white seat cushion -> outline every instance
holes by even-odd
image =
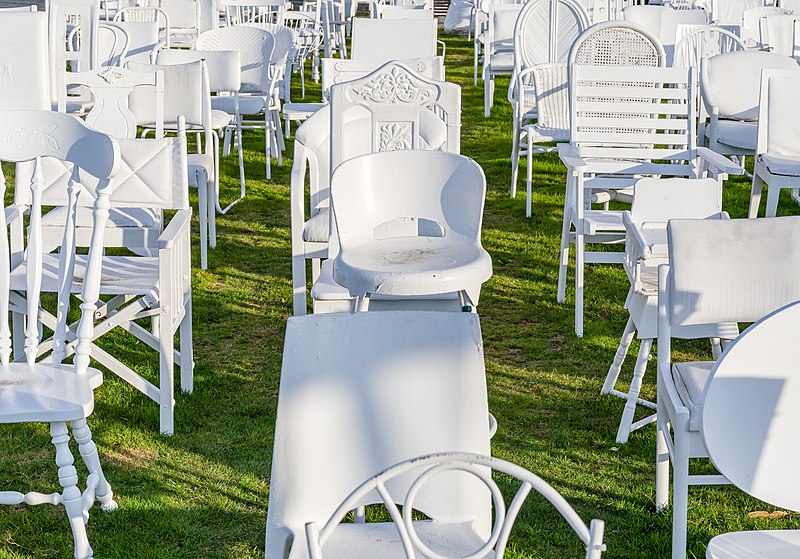
[[[512,72],[514,67],[513,52],[502,51],[493,54],[490,59],[490,71],[494,73],[503,72]]]
[[[690,416],[689,429],[699,431],[704,393],[705,388],[715,363],[710,361],[676,363],[672,365],[672,371],[673,381],[684,406],[690,410]]]
[[[796,559],[800,553],[800,530],[787,530],[746,531],[726,533],[712,538],[708,545],[707,552],[707,559]]]
[[[330,226],[330,211],[328,207],[322,208],[307,221],[305,222],[303,232],[303,240],[307,242],[327,242],[329,238]]]
[[[755,151],[757,142],[757,122],[728,120],[718,120],[717,137],[719,143],[743,149]],[[710,127],[706,127],[706,134],[710,139]]]
[[[220,110],[215,109],[211,111],[211,128],[214,130],[218,130],[225,127],[233,121],[233,116],[227,112]]]
[[[800,176],[800,157],[796,156],[773,155],[769,154],[761,154],[759,159],[771,174],[789,176]]]

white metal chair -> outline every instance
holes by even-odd
[[[701,26],[685,33],[678,41],[675,46],[673,66],[680,67],[688,67],[700,69],[702,60],[721,54],[729,52],[735,52],[747,50],[747,45],[732,32],[717,26]]]
[[[566,63],[572,43],[590,26],[589,17],[582,5],[576,0],[532,0],[525,3],[516,20],[513,39],[514,51],[514,68],[509,93],[509,100],[513,109],[511,197],[516,195],[520,150],[527,141],[528,127],[537,118],[536,99],[533,73],[538,65],[548,63]],[[568,140],[568,132],[557,137],[543,130],[552,128],[552,123],[541,123],[530,131],[535,135],[529,142],[537,144]],[[557,89],[563,86],[565,91],[567,82],[565,72],[563,82],[549,82],[547,88],[551,85]],[[538,147],[537,153],[552,151],[556,148]],[[542,81],[549,77],[541,74]],[[565,102],[569,97],[562,97]],[[529,161],[528,170],[532,169]]]
[[[795,106],[797,88],[800,83],[800,66],[792,70],[763,70],[760,91],[758,136],[749,211],[749,218],[757,217],[764,183],[769,185],[765,213],[765,217],[774,217],[777,212],[780,190],[786,188],[791,188],[795,201],[800,179],[800,151],[797,146],[796,137],[798,122]]]
[[[481,168],[473,161],[460,155],[426,150],[404,149],[412,147],[410,133],[407,147],[400,133],[389,139],[399,144],[400,150],[369,154],[347,160],[335,170],[331,180],[331,210],[336,222],[338,252],[332,261],[333,280],[347,289],[356,300],[355,310],[367,310],[370,297],[374,294],[399,297],[419,297],[457,292],[461,306],[476,307],[478,303],[481,286],[492,274],[491,258],[481,245],[480,238],[486,184]]]
[[[416,20],[384,20],[361,18],[356,18],[353,23],[351,58],[354,60],[384,63],[393,60],[400,60],[422,58],[429,58],[437,55],[437,24],[435,20],[422,19]]]
[[[455,558],[470,556],[503,556],[512,527],[530,491],[534,490],[546,498],[570,525],[586,547],[586,559],[599,559],[605,549],[603,542],[604,522],[595,518],[588,527],[562,496],[549,484],[528,470],[509,462],[492,457],[461,453],[445,452],[411,459],[386,469],[363,483],[350,494],[321,529],[313,521],[306,525],[310,559],[320,559],[324,557],[373,557],[386,554],[401,546],[405,557],[411,559],[419,555]],[[461,493],[469,491],[470,485],[476,482],[485,486],[491,491],[495,516],[490,535],[484,536],[447,527],[449,523],[461,522],[466,525],[476,512],[460,509]],[[342,524],[348,511],[375,501],[382,504],[389,513],[392,523]],[[434,508],[449,509],[432,515],[431,521],[413,521],[413,510],[430,510],[431,504],[423,495],[435,485],[450,477],[455,487],[450,488],[453,494],[441,496],[445,502]],[[504,474],[519,482],[514,498],[507,504],[499,487],[492,478],[493,471]],[[368,540],[362,540],[360,532],[372,535]],[[379,539],[378,534],[386,536]]]
[[[710,457],[719,471],[735,485],[752,496],[785,510],[798,511],[800,507],[795,479],[798,450],[796,431],[798,419],[796,402],[799,396],[797,368],[798,356],[796,340],[800,323],[800,304],[793,303],[761,319],[749,328],[728,348],[711,373],[702,412],[703,438]],[[793,557],[800,549],[800,530],[759,530],[727,533],[715,537],[709,542],[706,552],[707,559],[737,559],[746,554],[752,557]]]
[[[125,55],[122,59],[120,65],[123,66],[129,62],[150,63],[152,59],[152,54],[161,44],[159,37],[159,30],[157,22],[116,21],[107,25],[112,25],[121,29],[125,32],[128,38],[127,49]]]
[[[305,74],[304,70],[306,61],[311,60],[312,68],[312,75],[316,72],[316,79],[319,80],[319,51],[324,39],[322,27],[312,14],[301,12],[288,12],[284,18],[284,25],[294,30],[298,36],[295,52],[289,63],[288,71],[283,86],[287,93],[284,97],[285,102],[283,108],[284,114],[286,118],[286,105],[289,101],[291,73],[298,72],[301,80],[301,97],[305,99]],[[289,119],[286,123],[287,139],[289,134]]]
[[[502,75],[513,75],[515,67],[514,59],[515,25],[523,6],[522,4],[496,4],[492,3],[489,7],[488,23],[483,51],[482,72],[482,79],[484,83],[484,117],[489,118],[494,99],[494,77]]]
[[[722,208],[722,184],[714,179],[696,179],[674,178],[670,179],[642,178],[634,186],[634,198],[630,211],[624,211],[622,217],[626,232],[624,268],[631,284],[625,304],[630,316],[600,393],[614,395],[626,401],[616,438],[617,443],[626,443],[630,433],[655,421],[655,412],[634,422],[634,415],[638,405],[655,410],[656,404],[639,396],[653,342],[657,336],[657,269],[660,264],[668,263],[666,236],[667,221],[671,219],[728,219]],[[635,335],[641,342],[629,387],[624,391],[615,389],[626,354]],[[687,329],[686,335],[693,338],[708,337],[714,339],[736,337],[736,325],[710,325]],[[680,338],[678,329],[672,334]]]
[[[715,363],[706,361],[674,363],[671,358],[671,341],[673,328],[709,324],[754,321],[789,303],[800,299],[800,286],[796,280],[796,273],[800,268],[800,217],[751,220],[673,220],[667,225],[669,264],[659,267],[658,384],[657,423],[656,505],[659,510],[669,505],[669,464],[673,464],[672,501],[672,559],[684,559],[686,555],[688,493],[689,485],[730,483],[722,475],[694,475],[689,473],[690,459],[708,456],[702,437],[702,411],[706,385]]]
[[[128,45],[128,37],[126,32],[121,28],[117,26],[103,22],[98,24],[97,33],[97,66],[120,66],[122,62],[126,57]],[[81,25],[76,25],[71,30],[67,38],[67,47],[71,52],[80,48],[80,39]]]
[[[135,7],[126,7],[119,10],[114,17],[114,22],[123,22],[156,23],[159,30],[159,40],[164,43],[166,48],[170,48],[172,34],[170,20],[169,16],[166,11],[156,6],[137,6]]]
[[[22,312],[30,318],[38,315],[43,278],[41,244],[42,185],[40,172],[34,173],[26,186],[31,200],[26,252],[8,238],[9,221],[23,220],[24,206],[6,206],[0,216],[0,229],[4,236],[0,249],[0,281],[3,285],[0,295],[0,359],[0,422],[5,424],[26,422],[49,423],[61,491],[49,494],[1,491],[0,498],[3,504],[63,504],[74,537],[74,557],[81,559],[94,557],[85,528],[90,507],[98,500],[105,511],[117,509],[111,487],[105,478],[87,420],[94,407],[94,390],[102,384],[102,372],[89,366],[94,333],[93,318],[99,294],[105,213],[110,193],[110,180],[118,171],[119,149],[110,137],[90,129],[71,116],[47,111],[17,111],[2,113],[0,128],[4,138],[19,138],[16,131],[25,130],[43,140],[32,143],[18,141],[0,144],[0,160],[12,162],[29,161],[38,168],[43,157],[54,157],[73,165],[72,180],[62,193],[74,211],[84,172],[94,175],[96,187],[88,190],[96,197],[92,205],[93,240],[80,284],[82,299],[79,324],[72,341],[68,340],[67,316],[70,306],[70,289],[57,289],[59,318],[54,325],[52,354],[47,361],[37,361],[40,339],[37,319],[31,318],[24,329],[24,343],[17,345],[11,362],[12,342],[8,319],[11,306],[9,289],[15,288],[11,279],[12,268],[25,267],[20,279],[28,297]],[[58,285],[69,286],[75,279],[75,240],[72,213],[67,211],[62,246],[55,271]],[[85,491],[78,488],[79,478],[69,446],[70,426],[88,472]],[[72,364],[63,363],[68,346],[76,353]],[[5,191],[4,179],[0,188]]]
[[[479,321],[476,313],[457,313],[408,311],[400,312],[339,313],[290,318],[287,325],[276,419],[266,537],[266,558],[305,556],[304,526],[308,522],[326,523],[354,487],[379,471],[403,460],[445,449],[460,452],[488,454],[490,437],[485,374]],[[473,490],[463,495],[464,504],[476,512],[474,527],[481,534],[489,534],[491,523],[490,494],[485,488],[473,486]]]
[[[708,16],[706,11],[701,9],[683,10],[675,10],[666,6],[644,5],[632,5],[624,8],[623,12],[625,20],[640,24],[657,38],[664,48],[667,66],[673,66],[675,46],[678,41],[677,32],[679,25],[708,25]]]
[[[283,15],[286,9],[286,0],[219,0],[218,4],[220,8],[224,13],[225,22],[226,26],[241,25],[255,21],[268,22],[281,24]]]

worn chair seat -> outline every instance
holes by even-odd
[[[767,169],[770,173],[775,175],[794,176],[800,175],[800,157],[796,156],[773,155],[769,154],[760,154],[759,160]]]
[[[513,51],[501,51],[499,52],[495,52],[492,56],[489,65],[492,72],[512,72],[514,68],[514,55]]]
[[[534,124],[523,128],[524,132],[530,136],[533,142],[549,143],[558,142],[568,142],[570,138],[570,131],[566,129],[546,127]],[[530,114],[534,117],[536,114],[536,109],[531,109],[526,115]]]
[[[330,228],[330,210],[327,206],[319,209],[310,219],[305,222],[303,230],[303,240],[307,242],[327,242],[329,238]]]
[[[233,120],[233,115],[225,111],[215,109],[211,111],[211,128],[215,130],[221,129],[229,125]]]
[[[689,429],[694,430],[700,430],[701,414],[705,387],[711,374],[715,362],[705,362],[696,361],[672,364],[672,376],[680,398],[682,402],[690,411]]]
[[[79,420],[88,416],[92,413],[94,405],[93,390],[100,386],[103,380],[102,374],[98,369],[89,368],[84,375],[68,374],[73,366],[64,364],[60,368],[44,363],[37,363],[33,368],[24,363],[10,363],[7,369],[0,370],[0,384],[4,388],[0,393],[0,423],[39,422],[63,422]]]
[[[706,553],[707,559],[795,559],[800,552],[800,530],[760,530],[758,531],[746,531],[726,533],[715,537],[710,540]]]
[[[757,141],[757,131],[758,123],[749,121],[719,120],[717,128],[717,141],[726,145],[748,150],[755,150]],[[710,138],[711,128],[707,127],[705,130],[706,136]]]
[[[239,114],[248,115],[254,115],[262,113],[267,102],[267,97],[260,95],[239,95]],[[235,101],[233,96],[216,96],[211,99],[211,105],[213,110],[223,111],[229,114],[235,114]]]

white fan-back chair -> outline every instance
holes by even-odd
[[[489,454],[490,435],[483,351],[479,321],[476,313],[400,311],[375,313],[338,313],[290,318],[287,325],[276,418],[266,536],[266,558],[306,557],[305,523],[326,523],[352,490],[369,477],[398,462],[444,449],[459,452]],[[457,502],[442,498],[453,485],[443,480],[434,488],[426,487],[416,501],[438,516],[457,505],[461,518],[469,514],[470,524],[445,525],[439,530],[488,536],[491,525],[490,492],[483,486],[470,483]],[[394,528],[390,524],[386,533],[394,535]]]
[[[576,533],[586,548],[585,559],[599,559],[605,549],[603,542],[604,522],[595,518],[588,527],[563,497],[549,484],[531,472],[515,464],[489,456],[446,452],[411,459],[387,469],[366,481],[352,492],[321,529],[313,522],[306,525],[310,559],[340,557],[375,557],[402,548],[406,558],[413,559],[419,555],[451,558],[495,556],[502,556],[507,545],[510,533],[525,500],[532,490],[544,496],[556,509]],[[418,495],[429,486],[451,478],[457,484],[455,491],[476,481],[486,486],[492,494],[495,517],[490,536],[484,541],[473,534],[458,539],[449,534],[439,534],[431,528],[442,522],[435,515],[431,522],[412,520]],[[387,538],[380,542],[374,538],[363,540],[351,530],[360,527],[341,523],[347,513],[364,503],[378,500],[389,513],[400,541]],[[518,481],[519,485],[513,498],[507,504],[499,487],[491,477],[495,471]],[[361,526],[364,532],[376,532],[378,527],[372,523],[366,523]],[[444,497],[458,502],[458,493]]]
[[[673,363],[671,357],[671,340],[674,328],[708,324],[755,321],[788,303],[800,300],[800,285],[796,280],[800,264],[800,217],[729,220],[672,220],[668,225],[669,265],[659,267],[658,384],[657,423],[656,507],[663,510],[669,503],[669,465],[673,465],[672,496],[672,558],[686,558],[688,493],[689,485],[729,483],[722,475],[695,475],[689,473],[690,459],[708,456],[702,437],[703,425],[701,418],[705,389],[715,362],[703,361]]]
[[[100,293],[103,239],[111,189],[110,181],[119,168],[119,148],[112,138],[89,128],[73,116],[47,111],[3,111],[0,117],[2,137],[13,140],[0,143],[0,160],[10,162],[28,162],[36,168],[27,185],[30,220],[26,228],[22,223],[25,206],[5,206],[0,214],[0,230],[4,234],[0,246],[0,399],[0,423],[49,423],[61,491],[49,494],[0,491],[0,502],[7,505],[62,504],[67,514],[74,539],[74,558],[83,559],[94,557],[85,526],[90,508],[97,499],[103,510],[110,511],[117,507],[111,488],[104,475],[87,421],[94,408],[94,390],[102,384],[102,372],[89,366],[94,334],[93,316]],[[61,247],[55,270],[58,316],[53,325],[52,353],[47,361],[36,361],[40,348],[38,320],[41,292],[44,285],[41,220],[43,203],[41,162],[44,157],[59,159],[73,166],[69,178],[60,194],[67,200]],[[87,173],[93,175],[95,187],[87,187],[92,209],[92,243],[81,270],[76,267],[74,216],[79,192]],[[10,289],[15,289],[11,277],[12,268],[23,269],[19,282],[27,297],[21,312],[30,318],[18,334],[25,339],[16,344],[12,362],[12,339],[7,318],[14,305],[10,300]],[[83,302],[80,306],[80,319],[74,332],[69,331],[67,317],[70,307],[70,286],[76,278],[76,272],[83,273],[78,283]],[[71,436],[75,439],[88,472],[83,492],[78,486],[79,478],[69,445]],[[26,237],[27,251],[8,237],[9,225]],[[62,362],[69,351],[76,353],[72,365]],[[5,192],[5,179],[0,182],[0,189]]]

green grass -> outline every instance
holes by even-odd
[[[247,198],[218,221],[219,247],[209,252],[209,271],[200,271],[197,243],[193,247],[195,394],[177,396],[175,437],[159,436],[157,406],[110,373],[96,393],[96,409],[90,421],[107,475],[121,507],[111,515],[93,509],[88,533],[98,558],[263,558],[273,432],[285,322],[291,313],[289,207],[290,146],[283,167],[273,166],[273,180],[265,181],[261,138],[253,133],[246,138]],[[511,112],[505,97],[506,80],[498,79],[496,101],[490,120],[482,118],[483,88],[471,86],[471,44],[461,38],[447,38],[447,78],[462,85],[462,152],[481,163],[488,181],[483,243],[494,259],[494,277],[484,285],[480,307],[491,410],[499,422],[492,453],[530,468],[560,490],[584,519],[605,519],[609,558],[649,558],[669,555],[671,516],[654,512],[654,427],[635,432],[625,447],[613,443],[623,401],[598,394],[627,317],[623,304],[628,284],[621,267],[591,265],[586,275],[586,337],[578,340],[573,333],[572,292],[563,306],[556,303],[557,253],[564,188],[564,168],[553,154],[535,158],[534,218],[524,218],[524,194],[509,199]],[[690,491],[689,555],[703,558],[707,541],[720,532],[741,529],[798,527],[797,518],[749,519],[747,512],[771,508],[729,488],[694,488]],[[71,558],[72,538],[60,507],[0,507],[0,558]],[[3,489],[55,491],[58,481],[45,425],[18,425],[0,429],[0,485]],[[512,534],[510,557],[564,558],[582,556],[580,545],[564,522],[540,499],[530,501]],[[158,357],[119,332],[103,343],[152,380],[157,377]],[[749,181],[739,178],[728,181],[724,206],[736,217],[746,214]],[[223,160],[222,202],[233,199],[238,191],[236,157]],[[707,351],[704,344],[692,344],[679,348],[687,357]],[[645,380],[644,395],[655,397],[653,366]],[[779,208],[782,213],[798,213],[787,197]],[[309,80],[308,100],[318,98],[318,87]],[[623,374],[629,379],[633,359],[629,357]]]

